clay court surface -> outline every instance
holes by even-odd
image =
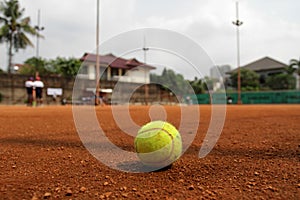
[[[210,121],[210,105],[200,106],[200,122],[198,132],[192,145],[179,160],[175,162],[170,169],[147,173],[128,173],[111,169],[100,162],[89,153],[80,140],[74,124],[71,106],[54,106],[33,108],[22,106],[0,106],[0,199],[300,199],[300,105],[256,105],[228,106],[225,124],[220,138],[216,145],[209,155],[204,158],[198,158],[198,154]],[[110,140],[123,149],[134,152],[133,138],[122,133],[114,122],[110,106],[95,108],[100,123]],[[130,113],[133,119],[137,124],[141,125],[149,121],[148,111],[150,107],[142,106],[130,106]],[[178,106],[166,106],[167,120],[177,126],[180,121],[180,110]]]

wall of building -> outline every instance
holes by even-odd
[[[101,66],[100,70],[102,80],[107,80],[128,82],[135,83],[150,83],[150,70],[149,68],[141,67],[136,67],[130,70],[122,71],[125,69],[113,69],[109,67],[102,65]],[[82,67],[81,71],[80,72],[80,76],[81,78],[85,78],[91,80],[95,80],[96,74],[95,68],[95,64],[93,63],[86,62]]]
[[[141,67],[137,67],[133,69],[132,69],[127,72],[126,77],[129,81],[126,82],[143,83],[149,83],[150,81],[150,72],[148,68]]]

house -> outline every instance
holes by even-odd
[[[289,67],[286,64],[269,57],[265,57],[260,59],[243,66],[241,68],[250,69],[254,71],[260,75],[268,76],[278,74],[285,72],[286,67]]]
[[[105,55],[99,55],[100,65],[100,72],[101,80],[110,81],[117,81],[135,83],[146,83],[146,84],[150,83],[150,70],[154,70],[156,68],[141,62],[134,58],[132,59],[126,59],[116,56],[112,54],[107,54]],[[80,59],[83,63],[81,69],[78,74],[79,77],[91,80],[95,80],[96,76],[96,62],[97,58],[96,54],[86,53]]]
[[[264,83],[267,77],[270,76],[286,72],[286,70],[285,69],[289,66],[286,64],[269,57],[264,57],[262,58],[257,60],[243,66],[242,65],[240,69],[249,69],[254,71],[259,75],[261,84],[262,83]],[[237,69],[234,70],[229,73],[232,73],[236,71]]]

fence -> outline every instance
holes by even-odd
[[[300,103],[300,91],[266,91],[262,92],[242,92],[241,95],[241,99],[243,104],[295,104]],[[194,104],[210,104],[212,100],[213,104],[217,104],[228,103],[228,99],[232,99],[232,104],[236,104],[238,99],[238,94],[236,93],[227,93],[226,95],[221,93],[213,93],[212,95],[208,94],[200,94],[192,96],[190,96]]]

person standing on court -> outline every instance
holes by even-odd
[[[27,93],[27,104],[28,106],[32,106],[33,100],[33,89],[34,79],[35,78],[31,77],[25,82],[25,85]]]
[[[43,93],[44,84],[41,80],[39,76],[38,76],[34,82],[34,86],[36,97],[36,102],[37,106],[42,105],[43,101],[42,96],[43,96],[42,92]]]

